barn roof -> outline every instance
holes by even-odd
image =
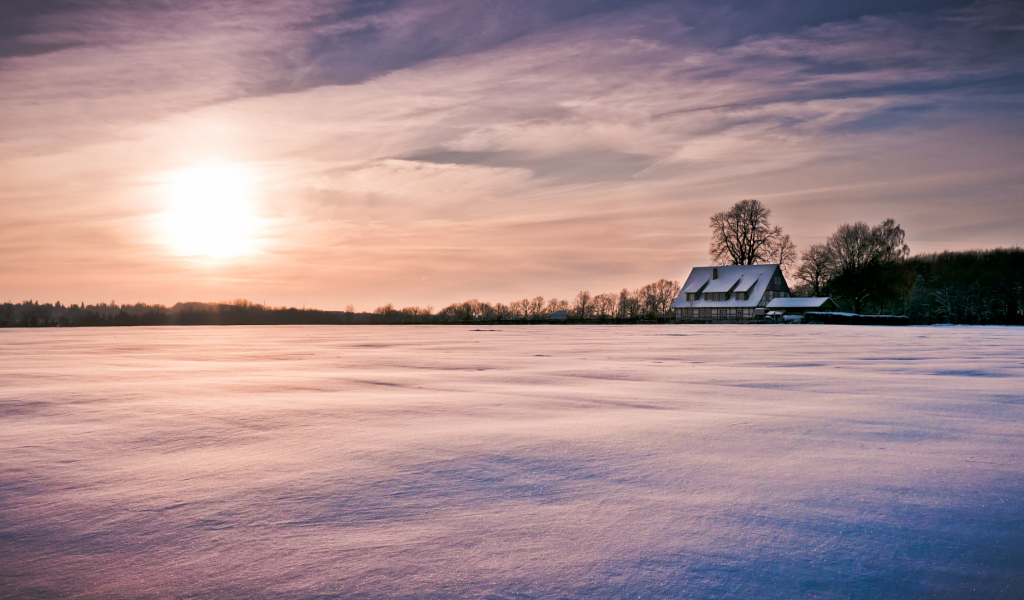
[[[697,267],[692,270],[672,308],[723,308],[756,307],[778,269],[778,264],[767,265],[741,265],[710,267]],[[726,301],[686,300],[686,293],[744,291],[748,292],[748,300],[737,300],[733,297]],[[718,279],[713,279],[713,269],[718,269]],[[701,289],[706,282],[708,287]]]
[[[777,309],[798,308],[820,308],[826,304],[835,305],[831,298],[826,297],[791,298],[778,298],[771,300],[767,306],[769,310]]]

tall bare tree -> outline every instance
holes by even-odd
[[[637,304],[635,299],[635,295],[625,288],[623,288],[619,294],[616,316],[620,319],[631,319],[636,317],[637,309]]]
[[[781,234],[772,245],[767,254],[767,262],[770,264],[779,264],[781,269],[790,275],[797,258],[797,247],[792,241],[789,234]]]
[[[792,264],[795,259],[795,247],[779,226],[770,224],[771,211],[757,199],[745,199],[735,204],[730,210],[717,213],[711,217],[712,242],[709,249],[712,260],[717,264],[748,265],[786,261],[787,266]]]
[[[855,313],[860,313],[869,299],[877,304],[879,311],[883,310],[893,282],[894,268],[909,255],[909,248],[904,242],[906,232],[892,219],[888,219],[871,228],[864,222],[841,225],[825,244],[832,263],[832,271],[828,287],[851,304]]]
[[[802,262],[796,273],[796,277],[805,283],[812,296],[821,296],[834,270],[831,254],[826,244],[814,244],[802,253]]]

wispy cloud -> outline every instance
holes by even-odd
[[[1004,218],[1020,202],[1020,113],[1024,79],[1024,10],[1019,3],[983,3],[926,13],[858,14],[826,22],[798,14],[772,29],[736,35],[740,18],[762,8],[701,9],[689,4],[568,3],[560,8],[511,3],[336,3],[298,0],[272,3],[180,3],[126,8],[112,4],[38,17],[35,30],[17,39],[56,51],[0,59],[0,199],[19,213],[1,226],[20,234],[3,248],[9,256],[59,265],[66,255],[88,256],[111,281],[138,281],[139,296],[171,293],[144,273],[158,272],[161,281],[196,277],[195,265],[170,260],[152,238],[164,174],[213,160],[245,165],[259,182],[259,211],[268,223],[258,264],[235,264],[227,295],[257,293],[290,302],[292,289],[330,305],[388,300],[440,304],[474,288],[480,296],[634,285],[652,277],[680,276],[689,265],[704,261],[707,215],[742,197],[767,197],[782,221],[803,242],[817,241],[844,220],[899,218],[921,249],[1007,244],[1020,239],[1020,224]],[[21,268],[7,267],[10,281],[28,281]],[[951,196],[950,178],[973,182]],[[110,247],[133,258],[109,262]],[[480,275],[499,263],[505,276]],[[971,228],[957,230],[966,209]]]

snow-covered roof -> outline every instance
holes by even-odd
[[[689,278],[683,287],[681,293],[685,294],[688,293],[700,293],[703,289],[710,279],[711,275],[709,273],[707,277],[694,279],[693,277]]]
[[[819,308],[827,304],[834,303],[829,297],[815,297],[795,298],[791,297],[789,298],[778,298],[771,300],[767,306],[769,310],[778,309],[803,308],[807,309],[812,308]]]
[[[721,308],[756,307],[778,269],[778,264],[767,265],[742,265],[711,267],[697,267],[692,270],[672,308]],[[734,293],[728,301],[710,301],[701,299],[692,301],[686,301],[686,293],[698,293],[698,291],[704,293],[715,292],[744,291],[748,292],[748,300],[736,300]],[[718,271],[718,279],[713,279],[714,269]],[[707,281],[707,287],[702,290],[699,289]]]
[[[745,277],[741,276],[739,282],[734,291],[737,292],[747,292],[759,281],[755,278]]]
[[[734,274],[725,277],[720,271],[719,278],[712,280],[704,290],[705,293],[712,292],[731,292],[738,283],[740,279],[740,275]]]

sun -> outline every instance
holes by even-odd
[[[251,207],[251,183],[244,170],[235,166],[215,165],[194,168],[174,173],[169,180],[167,188],[170,209],[163,217],[171,247],[185,255],[224,258],[248,253],[254,250],[253,235],[258,224]]]

